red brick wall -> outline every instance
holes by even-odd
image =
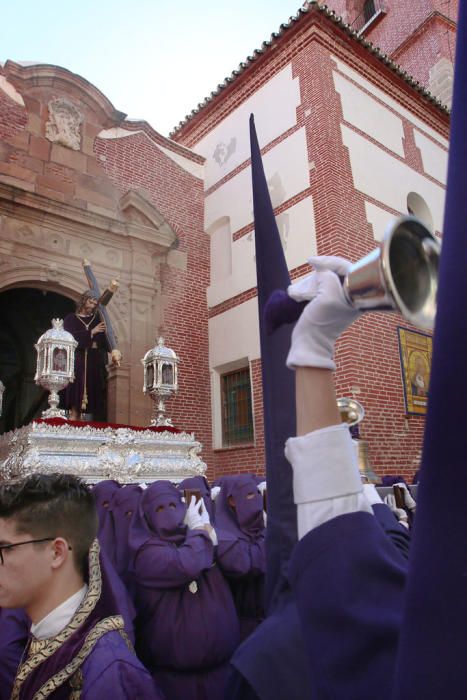
[[[375,247],[372,229],[367,221],[364,204],[366,197],[354,189],[348,153],[341,140],[340,124],[343,120],[339,96],[335,91],[332,76],[334,65],[330,58],[330,52],[350,61],[351,65],[406,106],[412,106],[419,118],[425,117],[430,125],[447,137],[447,118],[413,94],[412,98],[406,97],[409,90],[399,78],[381,68],[381,64],[370,58],[361,46],[332,33],[328,24],[323,33],[307,37],[306,31],[298,32],[242,77],[217,105],[211,104],[202,116],[188,123],[177,140],[191,146],[288,62],[292,62],[293,75],[300,77],[301,105],[297,111],[297,128],[305,125],[308,145],[308,160],[316,165],[310,172],[310,190],[313,197],[318,250],[320,254],[339,254],[355,261]],[[415,470],[414,464],[421,446],[424,419],[417,416],[406,416],[398,344],[397,325],[411,327],[395,314],[371,314],[362,318],[343,337],[338,344],[336,382],[339,395],[354,396],[364,405],[366,416],[360,431],[361,437],[369,441],[370,454],[375,470],[380,474],[398,472],[409,477]],[[255,468],[259,452],[257,448],[215,452],[216,474]],[[411,124],[404,122],[405,163],[422,173],[420,154],[415,146]],[[256,290],[248,290],[210,310],[212,314],[220,313],[250,297]],[[251,231],[252,223],[239,232],[232,232],[237,237]],[[275,140],[275,144],[289,135],[290,131]],[[261,415],[255,415],[256,424],[262,422]],[[310,66],[320,66],[320,71],[310,70]],[[346,42],[350,49],[346,52],[343,46]],[[308,108],[312,113],[305,117]]]
[[[382,19],[369,26],[363,36],[388,55],[406,71],[428,88],[429,70],[443,56],[453,61],[455,50],[455,29],[452,24],[457,20],[458,8],[458,0],[447,3],[442,0],[418,0],[412,3],[405,0],[377,0],[375,4],[385,6],[386,13]],[[346,21],[351,24],[362,11],[364,0],[329,0],[325,3]]]
[[[178,394],[168,402],[168,410],[175,425],[188,431],[194,431],[197,439],[203,443],[202,457],[212,469],[212,445],[207,322],[206,289],[209,283],[209,238],[203,228],[204,206],[203,185],[201,181],[183,169],[162,152],[143,132],[118,139],[96,139],[95,148],[96,154],[107,174],[122,193],[132,189],[143,189],[153,204],[177,233],[179,251],[187,253],[187,269],[183,270],[163,265],[160,270],[163,298],[168,300],[162,310],[162,328],[158,329],[164,335],[166,343],[176,351],[180,358]],[[122,125],[131,130],[131,125]]]
[[[6,139],[11,137],[16,133],[24,129],[27,121],[27,115],[25,109],[15,102],[0,89],[0,139]]]

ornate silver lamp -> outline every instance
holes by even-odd
[[[144,377],[143,394],[149,394],[154,403],[153,416],[151,420],[151,426],[172,426],[172,422],[170,418],[165,415],[165,400],[178,390],[178,367],[179,359],[175,352],[164,345],[164,338],[160,337],[159,338],[156,346],[147,352],[141,361],[144,368]]]
[[[0,417],[2,414],[2,409],[3,395],[5,388],[5,387],[2,381],[0,379]]]
[[[65,411],[58,408],[59,399],[58,392],[74,380],[74,359],[77,342],[72,335],[63,328],[63,321],[59,319],[53,319],[51,328],[40,337],[35,346],[37,353],[37,362],[35,382],[50,391],[49,401],[49,408],[42,413],[43,418],[66,417]]]

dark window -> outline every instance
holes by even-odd
[[[249,368],[244,368],[228,373],[221,376],[222,406],[222,438],[224,447],[233,446],[253,442],[253,424]]]
[[[363,7],[364,22],[366,23],[367,22],[375,15],[376,11],[375,4],[375,0],[366,0]]]

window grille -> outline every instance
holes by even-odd
[[[253,423],[249,367],[221,375],[222,405],[222,434],[224,447],[253,443]]]

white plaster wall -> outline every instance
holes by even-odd
[[[447,151],[437,145],[418,130],[414,130],[415,142],[420,151],[424,170],[425,172],[445,185],[447,181],[447,175],[448,155]]]
[[[420,119],[394,99],[386,93],[378,88],[364,77],[335,56],[331,56],[339,72],[351,79],[383,103],[390,107],[402,117],[407,119],[420,130],[430,136],[442,145],[446,150],[448,147],[448,141],[436,131],[427,125]]]
[[[301,128],[276,146],[263,156],[263,164],[270,191],[274,208],[309,186],[309,175],[305,129]],[[249,166],[225,183],[206,198],[205,203],[205,230],[209,229],[215,221],[227,215],[230,219],[233,234],[253,221],[253,210],[251,176],[251,167]]]
[[[387,206],[402,213],[407,213],[407,195],[411,192],[416,192],[425,200],[432,214],[435,230],[442,230],[445,193],[444,189],[392,156],[345,125],[341,125],[343,143],[349,150],[353,179],[356,189]]]
[[[211,368],[216,368],[238,360],[238,358],[248,358],[250,361],[260,356],[259,327],[257,297],[214,317],[209,320],[209,355]]]
[[[249,121],[250,113],[254,114],[259,143],[262,148],[296,124],[296,109],[300,103],[299,78],[293,78],[290,63],[278,73],[253,95],[244,102],[196,145],[195,151],[206,158],[205,171],[205,187],[208,189],[250,157]]]
[[[380,242],[382,239],[386,228],[389,223],[395,219],[394,215],[390,212],[369,202],[365,202],[365,208],[368,222],[372,225],[375,241]]]
[[[333,70],[334,85],[340,96],[344,119],[351,124],[400,156],[404,158],[403,135],[403,121],[365,92],[338,73]]]
[[[308,257],[316,253],[316,236],[313,203],[311,197],[308,197],[276,217],[287,263],[290,270],[304,264]],[[256,286],[255,238],[253,231],[232,243],[232,274],[218,279],[207,289],[207,298],[208,306],[211,307]]]

